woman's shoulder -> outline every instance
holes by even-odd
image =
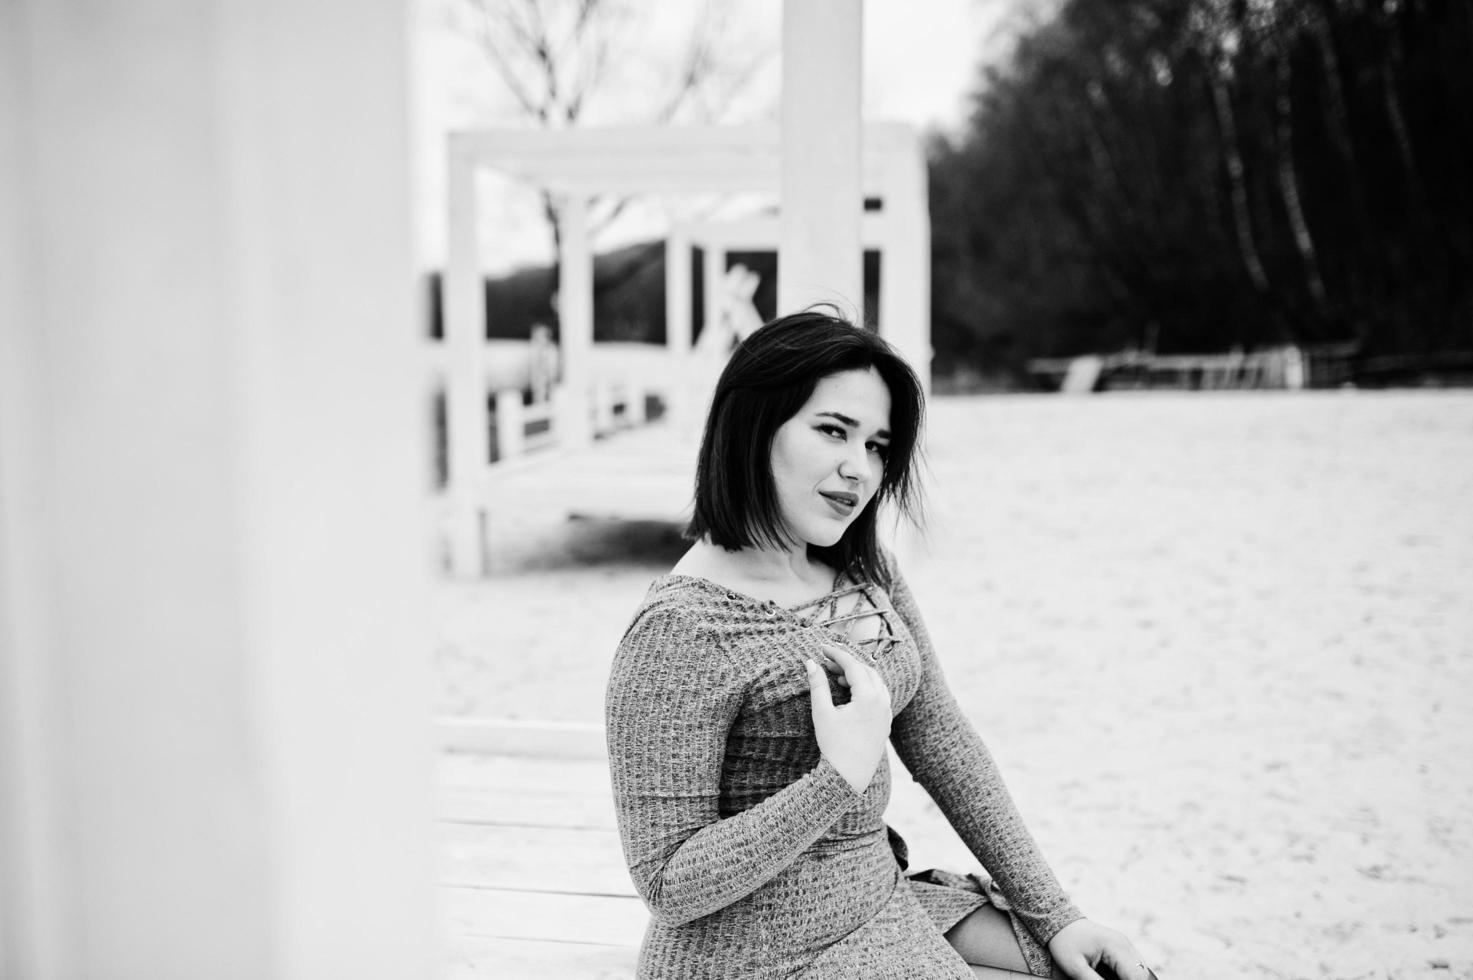
[[[664,576],[654,582],[636,610],[614,653],[608,685],[610,698],[620,691],[636,690],[650,696],[666,696],[678,691],[694,697],[722,699],[740,694],[749,679],[743,657],[732,642],[728,619],[707,588],[679,576]]]
[[[658,577],[652,582],[641,602],[634,612],[623,637],[626,641],[633,635],[652,630],[674,630],[685,633],[694,632],[700,627],[704,603],[698,591],[690,588],[685,576],[669,574]]]

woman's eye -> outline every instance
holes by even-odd
[[[822,425],[817,428],[824,434],[840,438],[846,438],[847,432],[840,427],[832,425]]]
[[[871,443],[868,448],[871,452],[875,452],[882,458],[887,458],[889,451],[889,446],[886,444]]]

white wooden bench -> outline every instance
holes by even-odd
[[[445,976],[451,980],[498,978],[581,980],[631,980],[648,913],[630,883],[617,832],[602,733],[596,724],[452,721],[441,723],[442,744],[437,783],[437,837],[442,920],[449,956]],[[913,868],[945,867],[963,871],[976,864],[933,805],[892,755],[893,795],[887,818],[899,827],[910,845]],[[1018,978],[1020,974],[977,970],[978,978]]]
[[[621,855],[605,759],[552,754],[491,754],[462,748],[443,751],[439,761],[436,829],[443,928],[449,954],[445,975],[453,980],[484,980],[491,977],[627,980],[633,976],[636,950],[649,915],[633,889]],[[538,731],[512,728],[501,747],[516,752],[538,749]],[[553,749],[578,748],[579,740],[553,731],[545,739]]]

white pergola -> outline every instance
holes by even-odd
[[[596,382],[593,355],[593,253],[587,225],[587,202],[601,194],[685,194],[767,192],[780,195],[793,178],[784,172],[783,130],[775,126],[740,127],[641,127],[557,131],[487,130],[451,134],[448,157],[449,238],[444,282],[446,342],[449,358],[447,405],[451,564],[457,574],[473,574],[482,567],[482,481],[488,480],[484,318],[478,250],[478,171],[491,168],[560,197],[563,216],[560,297],[562,375],[557,423],[561,444],[575,449],[592,441],[590,395]],[[791,245],[793,215],[723,223],[678,224],[670,231],[666,259],[668,378],[689,378],[693,328],[691,321],[692,244],[704,247],[708,289],[714,286],[730,250],[780,248],[780,313],[825,299],[849,310],[862,311],[860,271],[864,247],[882,251],[878,330],[908,358],[929,388],[929,226],[924,154],[914,129],[902,124],[873,124],[864,128],[849,206],[856,232],[846,249],[822,240]],[[798,282],[805,266],[792,258],[796,250],[843,251],[847,282],[813,273]],[[677,386],[669,392],[677,420],[700,397]],[[880,200],[879,211],[863,212],[865,198]],[[822,169],[822,160],[798,160],[810,169]]]

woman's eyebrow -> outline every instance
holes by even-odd
[[[860,424],[858,421],[841,413],[833,411],[826,411],[817,413],[821,417],[831,417],[841,422],[851,428],[859,428]],[[876,432],[876,436],[887,439],[892,438],[888,429],[881,429]]]

